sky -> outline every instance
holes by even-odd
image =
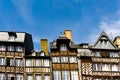
[[[108,34],[111,39],[114,39],[115,36],[120,36],[120,0],[0,0],[0,31],[11,31],[26,32],[32,34],[34,44],[34,48],[37,50],[40,50],[40,39],[45,38],[50,42],[58,38],[61,32],[64,32],[64,30],[72,30],[72,34],[73,42],[77,44],[84,43],[86,43],[93,44],[96,40],[102,31],[104,31]]]

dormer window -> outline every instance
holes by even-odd
[[[61,44],[63,45],[60,45],[60,51],[67,51],[67,46],[65,44]]]
[[[14,35],[10,35],[9,37],[9,41],[14,41],[15,40],[15,36]]]
[[[107,45],[108,43],[108,41],[106,40],[100,40],[100,44],[103,45]]]

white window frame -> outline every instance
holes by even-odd
[[[9,47],[8,45],[8,51],[14,51],[14,46],[10,45]]]
[[[23,66],[23,62],[22,58],[16,58],[16,66]]]
[[[46,67],[50,67],[50,63],[49,59],[44,59],[44,66]]]
[[[23,47],[19,46],[16,46],[16,51],[21,52],[23,51]]]
[[[110,71],[110,64],[102,64],[102,71]]]
[[[26,66],[32,66],[32,60],[30,59],[26,59],[25,62]]]
[[[71,71],[71,80],[79,80],[78,75],[78,71]]]
[[[0,51],[6,51],[6,46],[4,45],[0,45]]]
[[[69,71],[62,71],[62,80],[70,80],[70,75]]]
[[[27,76],[27,80],[33,80],[33,75],[32,74],[28,74]]]
[[[0,73],[0,80],[6,80],[6,77],[4,73]]]
[[[50,75],[49,74],[45,74],[44,76],[44,80],[50,80]]]
[[[77,63],[77,59],[76,56],[70,56],[70,63]]]
[[[58,57],[52,57],[52,62],[57,63],[61,62],[60,61],[60,58]]]
[[[65,44],[61,44],[60,47],[60,51],[67,51],[67,46]]]
[[[35,80],[42,80],[42,75],[40,74],[35,74]]]
[[[59,71],[53,71],[54,76],[54,80],[61,80],[61,72]]]
[[[41,59],[36,59],[35,61],[37,62],[35,62],[37,67],[38,67],[42,66]]]
[[[0,57],[0,65],[5,65],[5,58]]]
[[[64,63],[68,63],[68,57],[66,56],[62,56],[61,58],[61,62]]]
[[[16,74],[16,80],[23,80],[23,75],[21,74]]]
[[[99,63],[94,63],[93,66],[93,70],[96,71],[101,71],[101,64]]]

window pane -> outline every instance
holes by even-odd
[[[10,66],[14,66],[14,59],[10,59]]]
[[[70,63],[77,63],[76,57],[70,57]]]
[[[78,71],[71,71],[71,76],[72,80],[79,80],[78,77]]]
[[[52,61],[56,63],[59,63],[60,62],[59,57],[52,57]]]
[[[36,74],[35,76],[36,80],[42,80],[42,78],[40,74]]]
[[[61,57],[61,62],[64,62],[62,63],[67,62],[68,62],[68,57]]]
[[[60,46],[60,51],[67,51],[67,46],[63,44],[61,45]]]
[[[40,59],[36,59],[36,66],[41,66],[41,60]]]
[[[110,71],[110,65],[108,64],[102,64],[102,71]]]
[[[23,80],[23,75],[21,74],[17,74],[16,77],[17,80]]]
[[[119,71],[118,64],[112,64],[112,71]]]
[[[20,52],[24,51],[21,49],[24,49],[20,46],[17,46],[16,49],[16,51]]]
[[[70,80],[70,78],[69,71],[62,71],[62,80]]]
[[[99,63],[95,63],[97,64],[93,64],[93,70],[96,71],[101,71],[101,68]]]
[[[10,45],[9,47],[8,45],[8,51],[14,51],[14,46]]]
[[[32,60],[30,59],[26,59],[26,66],[32,66]]]
[[[14,75],[12,74],[7,74],[8,78],[7,80],[13,80],[14,79]]]
[[[6,46],[2,45],[0,45],[0,51],[6,51]]]
[[[48,59],[44,59],[44,65],[45,67],[49,67],[50,65],[49,60]]]
[[[31,75],[27,75],[27,80],[32,80],[33,78],[33,76]]]
[[[118,53],[116,52],[110,52],[110,57],[119,57]]]
[[[45,77],[44,75],[45,80],[50,80],[50,76],[46,74]]]
[[[61,80],[61,75],[60,71],[53,71],[54,73],[54,80]]]
[[[6,80],[5,74],[4,73],[0,73],[0,80]]]
[[[0,65],[5,65],[5,58],[0,58]]]
[[[23,66],[22,61],[22,59],[16,59],[16,66]]]

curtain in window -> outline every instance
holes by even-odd
[[[71,71],[71,76],[72,80],[79,80],[78,77],[78,71]]]
[[[2,45],[0,45],[0,51],[5,51],[6,50],[6,46]]]
[[[65,44],[61,44],[63,45],[60,45],[60,51],[67,51],[67,46]]]
[[[70,80],[70,78],[69,71],[62,71],[62,80]]]
[[[21,52],[22,52],[22,47],[21,46],[17,46],[16,49],[16,51]]]
[[[32,80],[33,78],[33,76],[31,75],[27,75],[27,80]]]
[[[93,70],[98,71],[102,70],[101,69],[100,64],[98,63],[94,64],[93,65]]]
[[[53,71],[54,73],[54,80],[61,80],[61,75],[60,71]]]
[[[14,51],[14,46],[10,45],[9,47],[8,45],[8,51]]]
[[[13,76],[15,75],[11,74],[6,75],[8,76],[8,79],[6,80],[11,80],[11,79],[15,77]]]
[[[110,71],[110,65],[108,64],[103,64],[102,67],[102,71]]]

